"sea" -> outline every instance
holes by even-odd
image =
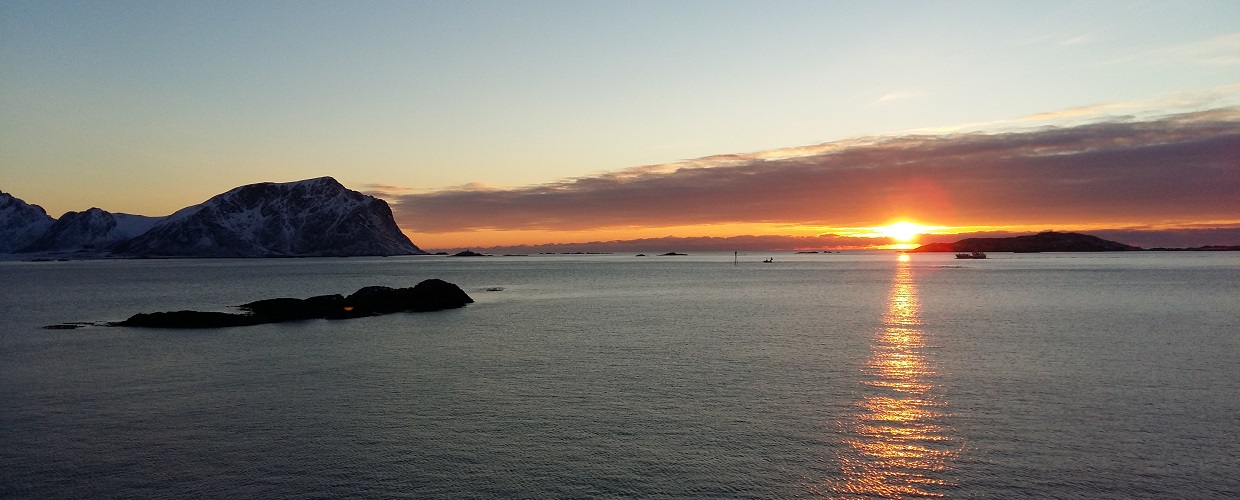
[[[1240,253],[1175,252],[995,254],[984,260],[957,260],[951,255],[871,251],[834,253],[732,252],[673,256],[591,255],[266,259],[98,260],[0,263],[0,497],[8,499],[362,498],[477,499],[637,498],[642,499],[907,498],[1240,499]],[[366,285],[410,286],[432,277],[459,284],[476,302],[456,310],[200,330],[148,329],[104,326],[136,313],[190,309],[224,311],[253,300],[351,292]],[[82,329],[45,329],[80,322]]]

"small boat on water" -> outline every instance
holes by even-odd
[[[955,259],[987,259],[986,253],[974,251],[976,252],[964,253],[959,253],[955,254]]]

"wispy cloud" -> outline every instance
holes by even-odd
[[[1059,41],[1059,45],[1064,46],[1075,46],[1088,44],[1093,42],[1096,38],[1093,34],[1081,34]]]
[[[868,103],[867,106],[877,106],[884,105],[930,95],[930,93],[923,91],[907,89],[887,93]]]
[[[1177,44],[1135,54],[1112,61],[1114,63],[1123,63],[1140,62],[1164,65],[1165,64],[1233,67],[1240,66],[1240,33],[1233,33],[1192,42]]]
[[[1231,34],[1212,38],[1198,42],[1174,46],[1157,52],[1166,59],[1188,60],[1199,64],[1213,66],[1240,66],[1240,33]]]
[[[1063,33],[1044,33],[1044,34],[1017,39],[1012,42],[1019,46],[1055,46],[1068,47],[1088,44],[1097,40],[1097,36],[1092,33],[1079,33],[1070,35]]]
[[[1027,122],[1078,118],[1087,117],[1097,117],[1118,110],[1131,109],[1139,106],[1134,103],[1128,103],[1121,102],[1117,103],[1107,103],[1085,106],[1076,107],[1058,111],[1052,112],[1037,113],[1020,119],[1017,121]]]
[[[391,196],[410,193],[423,192],[424,190],[410,187],[388,184],[373,183],[364,185],[363,189],[369,192],[383,193],[387,196]]]
[[[1091,123],[1146,120],[1154,120],[1176,113],[1184,114],[1211,109],[1229,112],[1227,108],[1240,106],[1240,84],[1231,84],[1200,90],[1176,92],[1158,98],[1099,103],[1048,112],[1037,113],[1013,119],[959,124],[950,126],[925,128],[913,130],[908,133],[936,134],[978,132],[1016,132],[1033,127],[1072,127]],[[1202,115],[1191,115],[1201,119]]]
[[[589,230],[597,228],[652,227],[756,223],[842,227],[880,225],[897,216],[913,216],[924,222],[947,225],[988,225],[1090,222],[1125,224],[1240,220],[1240,109],[1229,108],[1143,120],[1123,120],[1016,132],[922,135],[866,139],[747,155],[727,155],[511,189],[462,187],[428,192],[399,194],[378,188],[374,193],[390,198],[399,224],[416,234],[495,230]]]

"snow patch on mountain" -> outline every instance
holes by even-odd
[[[115,229],[119,234],[125,235],[126,239],[138,236],[146,232],[164,219],[164,217],[157,217],[120,213],[113,213],[116,219],[117,225]]]

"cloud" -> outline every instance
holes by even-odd
[[[930,95],[929,92],[910,90],[900,90],[883,95],[876,99],[870,102],[867,106],[877,106],[910,99],[923,96]]]
[[[1091,34],[1082,34],[1059,41],[1059,45],[1064,46],[1074,46],[1087,44],[1092,42],[1095,40],[1095,36]]]
[[[933,127],[914,130],[910,133],[924,133],[941,134],[945,133],[1017,131],[1037,126],[1049,126],[1068,127],[1104,121],[1139,120],[1155,120],[1173,113],[1185,113],[1212,109],[1227,112],[1227,108],[1240,106],[1240,84],[1229,84],[1201,90],[1175,92],[1158,98],[1100,103],[1075,107],[1057,111],[1037,113],[1014,119],[960,124],[944,127]]]
[[[423,193],[434,192],[423,188],[419,188],[387,184],[373,183],[375,184],[367,184],[362,187],[363,191],[378,196],[386,198],[391,197],[397,197],[408,194],[413,195]],[[487,184],[476,182],[472,182],[463,185],[447,188],[449,190],[457,190],[482,192],[499,190],[499,188]]]
[[[363,189],[368,192],[375,193],[381,193],[385,196],[391,196],[408,193],[418,192],[420,190],[416,188],[387,184],[376,184],[367,184],[363,186]]]
[[[1019,120],[1029,122],[1036,121],[1055,120],[1069,118],[1094,117],[1102,116],[1105,113],[1121,109],[1140,107],[1138,103],[1130,103],[1118,102],[1116,103],[1107,103],[1076,107],[1058,111],[1050,112],[1038,113],[1025,117]]]
[[[1166,60],[1187,60],[1198,64],[1212,66],[1240,66],[1240,33],[1233,33],[1197,42],[1170,47],[1157,53]]]
[[[1202,66],[1225,67],[1233,67],[1240,66],[1240,33],[1232,33],[1197,41],[1167,46],[1161,48],[1132,55],[1112,61],[1116,63],[1137,62],[1147,62],[1157,64],[1172,64],[1177,65],[1188,64]]]
[[[399,225],[415,234],[497,230],[574,230],[754,223],[839,227],[881,225],[898,216],[913,217],[925,223],[955,226],[1092,223],[1111,223],[1113,227],[1174,222],[1240,220],[1240,109],[1226,108],[1146,120],[1114,121],[1059,128],[1040,128],[1019,132],[924,135],[864,139],[744,155],[726,155],[510,189],[464,187],[389,196]]]
[[[1214,245],[1235,245],[1240,244],[1240,225],[1232,227],[1160,229],[1104,229],[1089,233],[1107,239],[1123,242],[1128,244],[1145,248],[1154,248],[1161,247],[1178,248]]]

